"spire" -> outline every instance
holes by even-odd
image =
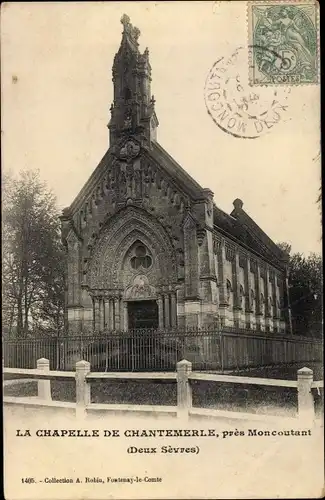
[[[140,52],[138,40],[140,35],[140,30],[131,24],[129,16],[124,14],[120,20],[123,26],[122,39],[119,49],[115,56],[112,70],[114,90],[114,100],[110,109],[111,113],[111,119],[108,126],[110,131],[110,147],[122,138],[131,135],[136,136],[141,143],[150,147],[151,140],[156,140],[156,129],[158,122],[154,109],[154,99],[151,95],[151,67],[149,61],[149,51],[147,47],[142,55]]]

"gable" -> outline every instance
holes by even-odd
[[[63,242],[66,239],[69,229],[73,229],[85,248],[93,243],[101,231],[101,229],[113,215],[130,206],[141,208],[156,218],[166,229],[169,233],[174,245],[178,252],[182,252],[183,240],[182,225],[185,213],[189,210],[196,200],[201,198],[205,193],[176,163],[172,164],[169,156],[165,156],[164,162],[157,158],[152,149],[144,148],[134,137],[130,136],[109,149],[95,170],[70,206],[64,210],[61,220]],[[178,167],[181,171],[177,176]]]
[[[173,192],[174,196],[178,195],[184,198],[184,203],[201,198],[204,191],[199,184],[194,181],[177,162],[173,160],[161,146],[153,142],[152,149],[142,148],[139,142],[133,137],[128,137],[107,151],[98,165],[86,183],[70,206],[64,211],[65,215],[72,215],[81,208],[85,204],[90,205],[93,201],[96,205],[96,200],[100,193],[104,194],[107,186],[112,177],[116,183],[115,188],[119,189],[123,183],[127,182],[130,177],[141,177],[141,182],[145,183],[154,176],[159,177],[162,182]],[[136,197],[141,198],[144,194],[144,188]]]

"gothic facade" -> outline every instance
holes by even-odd
[[[128,17],[122,16],[123,32],[121,44],[113,63],[114,98],[109,125],[110,147],[79,194],[69,208],[65,209],[61,218],[63,239],[67,253],[66,306],[68,333],[121,330],[136,328],[208,327],[216,325],[284,332],[288,329],[287,257],[244,211],[242,200],[234,200],[234,208],[229,216],[216,206],[210,189],[203,188],[158,144],[156,131],[158,126],[154,98],[151,94],[151,72],[148,49],[141,55],[138,42],[139,30],[132,26]]]

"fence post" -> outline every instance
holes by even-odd
[[[83,418],[86,413],[86,406],[90,404],[90,385],[85,378],[90,371],[90,362],[83,360],[76,362],[76,374],[75,378],[76,382],[76,416]]]
[[[309,425],[313,424],[314,419],[315,415],[314,406],[314,398],[311,389],[312,384],[313,380],[313,370],[306,367],[302,367],[304,368],[299,369],[297,373],[298,404],[298,417]]]
[[[178,362],[177,365],[177,416],[183,418],[188,419],[190,409],[192,405],[192,391],[189,379],[189,375],[192,370],[192,363],[184,359],[184,360]]]
[[[47,400],[51,400],[51,381],[49,380],[38,380],[38,396],[40,399]],[[37,360],[37,370],[44,371],[42,372],[48,373],[50,370],[50,364],[48,359],[45,358],[41,358]]]

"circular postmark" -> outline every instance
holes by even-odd
[[[207,77],[204,90],[204,96],[208,114],[219,128],[235,137],[251,139],[256,138],[268,132],[287,115],[287,102],[290,92],[290,87],[251,87],[248,82],[248,53],[252,48],[242,47],[237,48],[229,57],[221,57],[214,63]]]

